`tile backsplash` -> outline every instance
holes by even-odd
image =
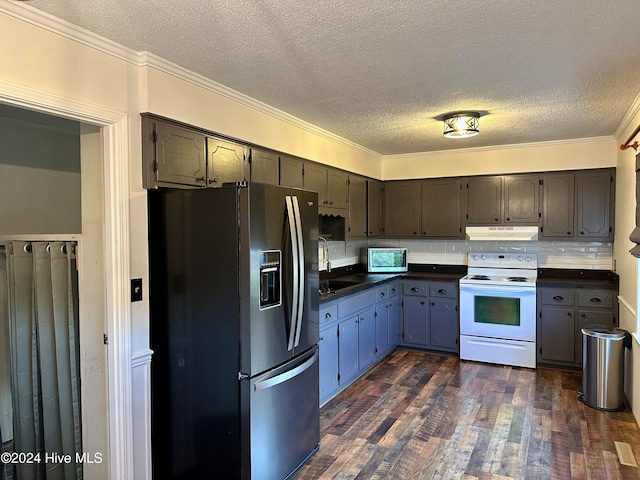
[[[612,244],[604,242],[565,242],[533,241],[526,242],[508,241],[423,240],[403,239],[372,239],[355,241],[329,241],[329,257],[333,268],[358,263],[360,249],[368,247],[404,247],[408,248],[409,263],[466,265],[468,251],[491,252],[505,252],[516,253],[520,252],[537,253],[539,267],[544,268],[599,269],[612,270]],[[326,268],[322,245],[319,245],[319,264],[322,271]]]

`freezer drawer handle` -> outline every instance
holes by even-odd
[[[281,374],[263,381],[257,382],[254,386],[254,391],[257,391],[272,387],[279,384],[287,381],[295,377],[305,371],[315,363],[318,357],[318,351],[316,350],[312,356],[307,361],[292,369]]]

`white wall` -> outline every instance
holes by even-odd
[[[403,155],[393,155],[385,156],[382,169],[384,180],[415,178],[432,178],[454,176],[490,174],[500,174],[594,168],[612,167],[616,165],[615,140],[611,137],[604,138],[580,139],[569,141],[559,141],[530,144],[498,146]]]
[[[634,333],[633,348],[627,355],[625,391],[637,420],[640,424],[640,332],[638,328],[638,261],[628,253],[634,244],[628,238],[635,227],[636,186],[635,163],[636,152],[631,148],[623,151],[617,146],[626,142],[632,132],[640,122],[640,113],[637,100],[631,111],[630,117],[625,128],[620,131],[616,137],[617,166],[616,185],[616,234],[613,253],[616,266],[616,270],[620,277],[620,290],[619,294],[620,308],[620,327]]]

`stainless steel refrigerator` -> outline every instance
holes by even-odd
[[[318,226],[317,193],[258,183],[213,189],[149,191],[148,197],[150,276],[150,344],[154,352],[152,364],[152,445],[154,477],[179,479],[230,478],[278,480],[286,478],[316,452],[319,444],[318,325]]]

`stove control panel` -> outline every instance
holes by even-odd
[[[537,254],[533,253],[498,253],[476,252],[468,252],[468,267],[504,268],[537,269]]]

